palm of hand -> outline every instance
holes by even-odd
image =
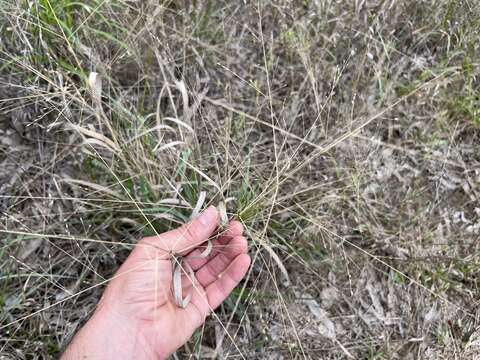
[[[196,329],[201,326],[210,312],[221,304],[246,273],[250,263],[246,239],[242,236],[243,228],[240,223],[233,221],[224,232],[215,237],[213,241],[213,251],[205,258],[199,257],[203,249],[197,247],[208,240],[217,229],[219,218],[215,208],[209,208],[200,217],[177,229],[157,236],[143,239],[135,248],[110,283],[103,296],[94,318],[102,316],[108,318],[111,337],[121,339],[109,355],[128,354],[130,358],[165,358],[188,340]],[[185,270],[187,266],[182,265],[182,291],[185,297],[190,291],[193,295],[184,309],[175,305],[172,287],[172,262],[179,261],[180,255],[194,273],[194,278]]]

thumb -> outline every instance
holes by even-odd
[[[156,246],[169,252],[173,252],[181,255],[185,255],[207,240],[217,228],[220,220],[218,210],[213,206],[211,206],[194,219],[178,228],[161,234],[157,236],[149,237],[144,239],[145,242]]]

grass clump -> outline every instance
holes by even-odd
[[[421,357],[429,359],[474,354],[479,333],[453,324],[476,323],[479,223],[477,170],[480,163],[478,135],[478,5],[465,2],[360,2],[353,4],[305,1],[244,3],[197,1],[189,3],[159,2],[42,0],[0,4],[0,46],[0,202],[2,239],[0,265],[1,353],[55,357],[71,335],[94,308],[102,291],[99,284],[111,277],[137,240],[186,222],[192,214],[210,204],[224,203],[229,218],[237,218],[246,226],[253,263],[247,279],[177,356],[199,358],[216,351],[218,357],[384,358]]]

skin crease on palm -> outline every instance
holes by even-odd
[[[171,231],[156,236],[142,239],[136,246],[109,283],[92,317],[79,331],[62,356],[62,360],[75,359],[165,359],[187,341],[196,329],[203,324],[207,316],[225,300],[245,275],[250,265],[250,258],[247,254],[247,240],[242,236],[243,228],[239,222],[231,220],[226,230],[213,239],[213,251],[206,257],[199,256],[205,248],[197,248],[215,235],[221,218],[215,207],[211,206],[191,222]],[[182,291],[184,297],[192,290],[192,299],[184,309],[175,304],[172,289],[172,254],[180,254],[194,271],[194,279],[182,270]]]

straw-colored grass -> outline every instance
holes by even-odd
[[[353,1],[233,2],[113,1],[26,0],[0,2],[0,234],[0,353],[7,358],[49,358],[58,355],[74,333],[90,315],[103,289],[140,237],[157,234],[184,223],[210,204],[220,205],[223,222],[234,217],[244,223],[253,262],[245,281],[175,356],[189,358],[352,358],[359,359],[468,358],[480,352],[478,327],[480,206],[479,75],[479,5],[472,1]]]

